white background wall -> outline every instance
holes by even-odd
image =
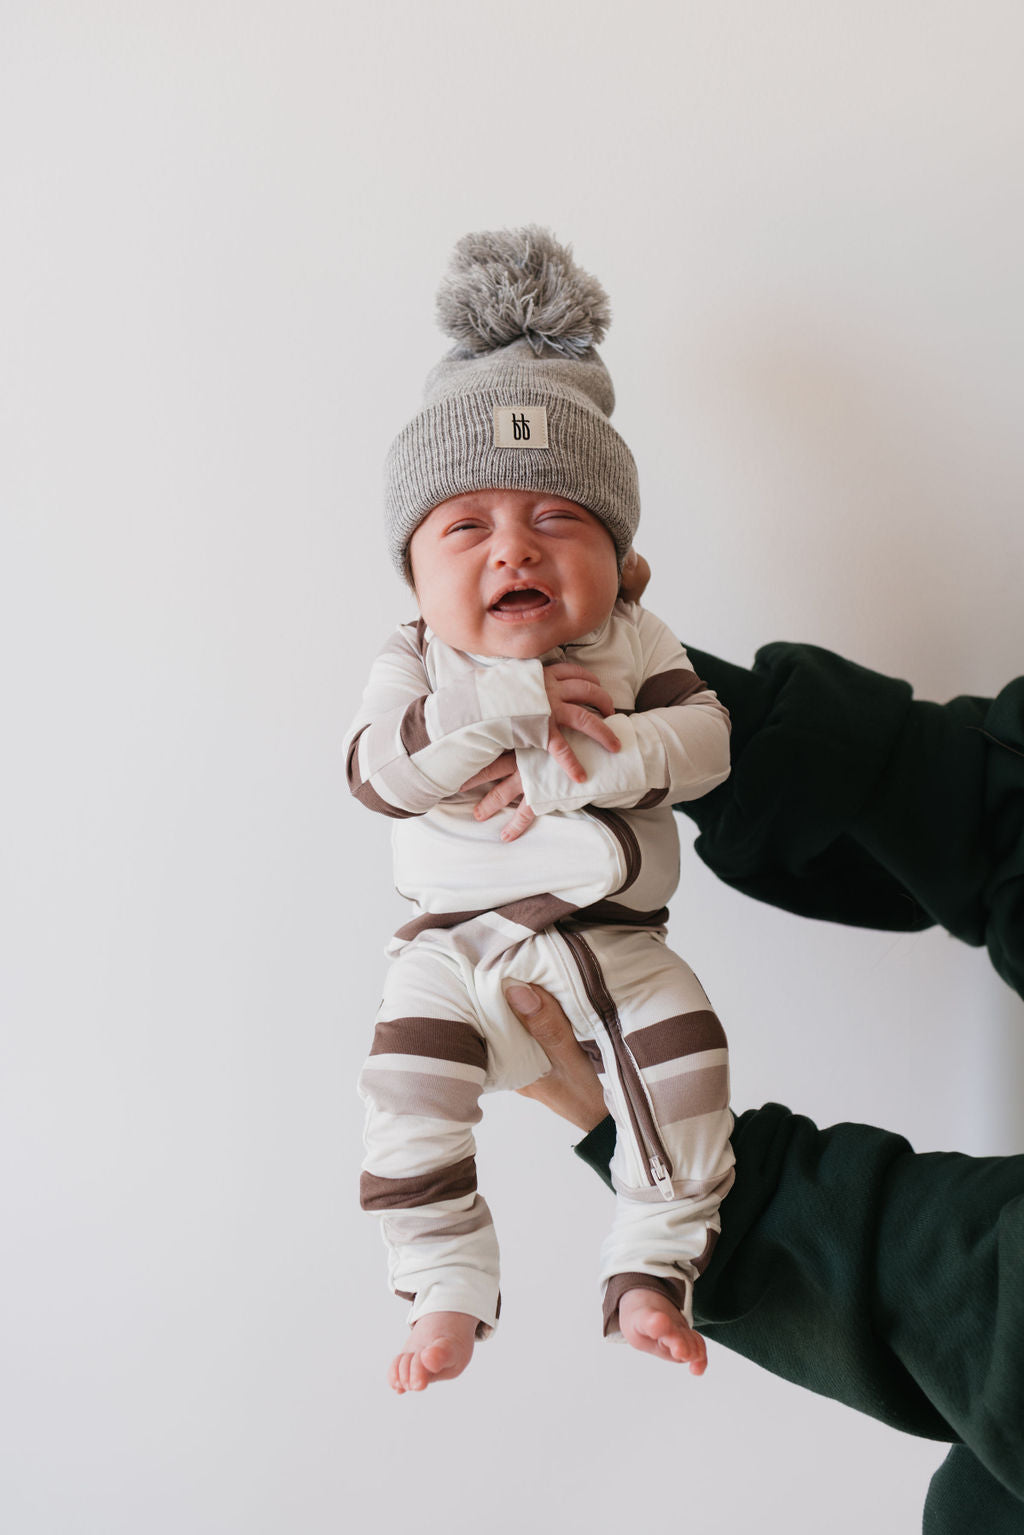
[[[503,1232],[507,1321],[460,1383],[399,1401],[382,1384],[403,1309],[385,1294],[379,1238],[354,1207],[360,1124],[354,1090],[396,913],[383,826],[347,802],[339,745],[373,649],[411,603],[385,565],[379,533],[379,460],[441,350],[431,299],[452,242],[466,230],[535,220],[553,226],[611,291],[616,320],[605,349],[645,492],[641,545],[657,571],[648,600],[688,641],[744,663],[773,638],[813,640],[912,681],[924,698],[993,690],[1021,669],[1024,154],[1020,77],[1024,17],[1012,0],[717,3],[436,0],[6,4],[0,83],[4,740],[3,1211],[2,1526],[13,1535],[316,1535],[368,1525],[382,1534],[664,1527],[910,1532],[940,1452],[778,1382],[717,1347],[702,1383],[598,1341],[593,1267],[609,1204],[557,1121],[519,1099],[492,1101],[481,1136],[482,1175]],[[922,1148],[1021,1149],[1022,1009],[979,954],[945,937],[837,931],[743,901],[687,856],[672,932],[711,992],[732,1037],[737,1107],[777,1098],[820,1119],[859,1118],[900,1128]]]

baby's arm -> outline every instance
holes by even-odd
[[[614,711],[610,695],[581,668],[568,663],[550,663],[545,666],[545,682],[552,709],[547,749],[548,755],[561,765],[570,782],[580,784],[586,781],[586,772],[562,733],[562,727],[589,735],[604,751],[620,751],[620,741],[604,720]],[[476,820],[487,820],[499,810],[516,806],[513,814],[502,828],[499,839],[506,842],[514,841],[525,832],[537,817],[523,797],[524,790],[516,751],[507,751],[460,786],[465,791],[491,783],[495,784],[473,810]],[[599,709],[602,719],[588,711]]]
[[[461,782],[504,750],[518,745],[545,748],[548,735],[550,707],[540,663],[514,660],[467,672],[463,679],[432,692],[428,680],[417,626],[407,625],[395,632],[375,660],[358,714],[344,741],[349,789],[366,807],[396,819],[422,814],[459,788]]]
[[[569,788],[552,774],[541,753],[524,748],[516,754],[526,802],[537,815],[555,809],[570,810],[589,805],[611,808],[646,808],[700,797],[725,780],[729,772],[729,722],[727,710],[695,674],[681,645],[664,624],[643,609],[636,612],[643,655],[643,667],[632,713],[616,713],[604,722],[619,740],[620,750],[614,753],[595,750],[591,741],[573,736],[572,743],[587,775],[579,789]]]
[[[619,743],[587,705],[610,713],[611,701],[590,674],[571,663],[545,669],[538,660],[513,659],[466,670],[458,681],[432,691],[427,676],[417,626],[407,625],[395,633],[375,660],[359,712],[345,739],[345,754],[350,791],[368,808],[396,819],[423,814],[444,798],[458,791],[464,781],[507,749],[533,747],[550,756],[559,774],[581,778],[583,771],[559,727],[572,726],[614,751]]]

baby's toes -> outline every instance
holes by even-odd
[[[692,1374],[698,1375],[703,1374],[707,1363],[707,1355],[706,1346],[703,1339],[697,1332],[688,1329],[684,1337],[680,1339],[681,1350],[672,1356],[678,1361],[688,1363]]]
[[[697,1352],[694,1343],[694,1334],[676,1330],[661,1339],[661,1346],[668,1351],[675,1362],[688,1362],[694,1359]]]
[[[456,1362],[456,1347],[451,1339],[442,1337],[427,1345],[418,1356],[424,1372],[424,1384],[432,1377],[453,1366]]]
[[[642,1334],[665,1347],[669,1345],[674,1335],[678,1334],[678,1320],[659,1309],[652,1308],[642,1311],[636,1318],[637,1328]]]

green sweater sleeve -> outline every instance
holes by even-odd
[[[1024,677],[1008,685],[995,700],[961,697],[942,705],[915,700],[908,683],[874,672],[818,647],[778,642],[761,649],[749,671],[688,646],[691,662],[731,711],[733,722],[733,771],[727,782],[702,799],[675,807],[697,822],[697,853],[720,878],[744,893],[807,917],[908,932],[939,923],[969,944],[987,943],[994,966],[1007,982],[1024,996]]]

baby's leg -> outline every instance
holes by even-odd
[[[454,1378],[468,1365],[475,1337],[488,1335],[498,1318],[498,1251],[489,1209],[477,1191],[473,1125],[480,1119],[479,1100],[486,1074],[487,1048],[458,970],[437,953],[406,950],[389,971],[371,1052],[359,1081],[366,1108],[366,1153],[361,1184],[362,1206],[381,1215],[392,1291],[411,1304],[412,1333],[390,1367],[389,1379],[396,1391],[419,1390],[432,1380]]]
[[[604,928],[585,934],[605,990],[601,1041],[607,1102],[617,1121],[617,1147],[611,1170],[618,1197],[615,1222],[603,1252],[606,1333],[619,1332],[639,1350],[689,1363],[695,1373],[702,1373],[706,1360],[703,1343],[692,1330],[692,1286],[708,1260],[719,1229],[718,1206],[732,1182],[727,1049],[723,1030],[694,974],[654,933],[623,933]]]

